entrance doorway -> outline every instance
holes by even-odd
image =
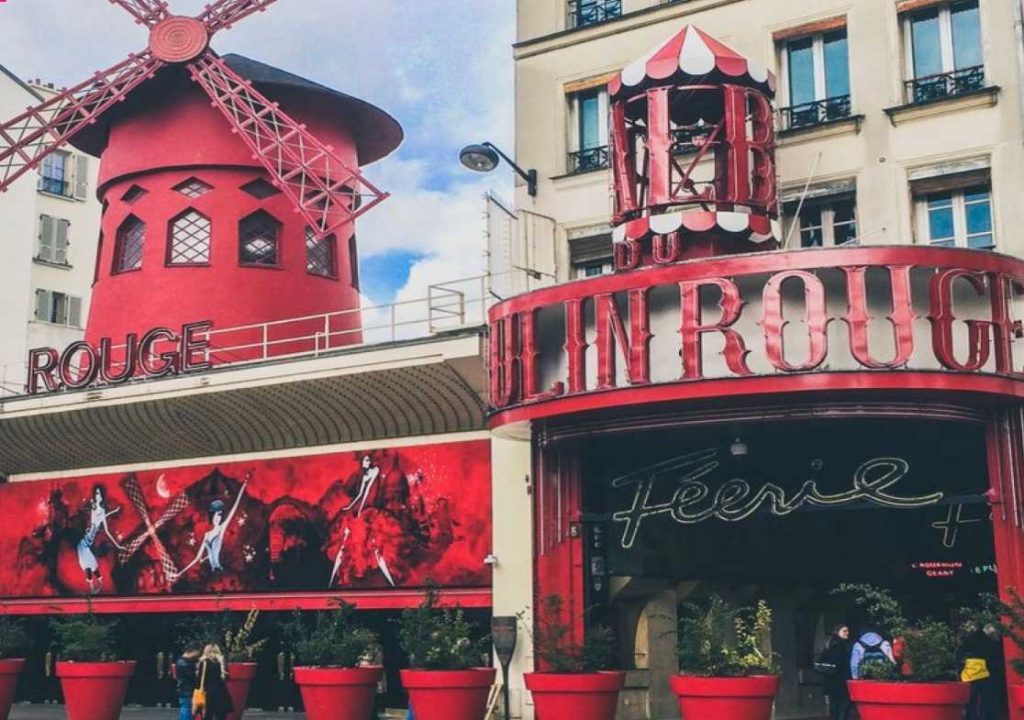
[[[782,662],[783,682],[776,708],[776,718],[817,718],[826,714],[820,679],[812,666],[832,625],[844,623],[863,630],[868,620],[832,591],[841,583],[867,583],[892,590],[903,602],[908,616],[951,619],[955,609],[976,603],[979,593],[996,591],[993,533],[986,493],[989,488],[984,427],[967,422],[858,419],[781,422],[687,428],[606,437],[579,447],[587,558],[586,607],[600,606],[621,631],[623,659],[637,668],[652,668],[648,701],[653,717],[670,717],[673,700],[661,676],[675,661],[675,623],[666,621],[678,603],[716,593],[746,604],[765,598],[774,612],[772,643]]]

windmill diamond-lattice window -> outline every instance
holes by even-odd
[[[148,194],[148,191],[138,185],[134,184],[122,195],[122,201],[128,204],[132,204],[144,196]]]
[[[240,224],[240,259],[243,264],[273,266],[278,266],[278,238],[280,226],[277,220],[267,213],[260,211],[243,219]]]
[[[182,183],[174,187],[174,190],[187,197],[192,198],[197,198],[207,193],[213,189],[210,185],[195,177],[192,177]]]
[[[114,273],[141,269],[145,242],[146,224],[137,217],[130,215],[122,223],[117,231],[116,238]]]
[[[210,257],[211,223],[210,219],[194,210],[189,210],[172,222],[171,231],[171,242],[169,250],[169,265],[195,265],[208,264]]]
[[[336,240],[334,235],[330,235],[322,239],[318,239],[310,228],[306,228],[307,270],[308,274],[331,278],[336,277],[336,271],[335,250]]]
[[[258,199],[265,199],[279,194],[282,192],[269,182],[261,178],[258,178],[241,186],[241,190]]]

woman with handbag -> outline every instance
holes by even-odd
[[[851,653],[850,630],[847,625],[840,625],[834,628],[815,666],[816,670],[824,677],[824,691],[828,699],[830,720],[848,720],[852,711],[852,705],[846,681],[851,678]]]
[[[227,677],[226,661],[218,645],[212,644],[205,647],[199,663],[200,687],[196,694],[203,693],[202,703],[203,707],[200,717],[204,720],[227,720],[228,714],[235,710],[225,681]]]

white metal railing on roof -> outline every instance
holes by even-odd
[[[275,360],[309,357],[344,348],[348,349],[427,337],[443,332],[485,324],[487,308],[498,299],[491,292],[492,275],[480,275],[428,286],[427,297],[322,314],[290,318],[249,325],[214,329],[195,338],[208,341],[209,348],[203,358],[217,368],[247,365]],[[28,365],[27,361],[0,366],[0,402],[25,395],[27,391]],[[166,348],[156,343],[150,352],[154,361]],[[115,359],[108,371],[116,375],[125,365]],[[124,353],[126,344],[112,347],[111,356],[115,358]],[[130,382],[146,382],[141,375],[133,378]],[[73,372],[88,371],[87,367],[72,368]]]

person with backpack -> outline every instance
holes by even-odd
[[[193,720],[192,706],[193,694],[198,686],[197,666],[201,651],[198,645],[193,643],[187,646],[182,654],[175,663],[174,670],[176,689],[179,705],[179,720]]]
[[[861,667],[866,664],[883,662],[896,665],[891,643],[883,638],[880,634],[872,630],[868,630],[861,634],[853,645],[850,658],[850,677],[855,680],[861,678]]]
[[[839,625],[833,630],[814,667],[823,677],[824,692],[828,699],[830,720],[849,720],[852,709],[852,704],[846,682],[851,676],[851,667],[850,663],[851,653],[850,630],[847,625]]]

